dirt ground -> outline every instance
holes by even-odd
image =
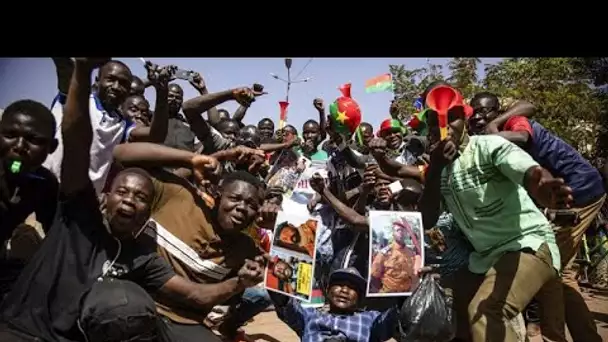
[[[266,312],[255,317],[254,321],[245,326],[244,330],[253,341],[282,342],[296,342],[300,340],[286,325],[279,320],[274,312]],[[585,290],[584,295],[586,300],[595,317],[598,330],[604,341],[608,341],[608,293],[604,292],[591,291]],[[542,341],[542,337],[538,336],[531,339],[530,342],[538,342]]]

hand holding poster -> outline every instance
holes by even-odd
[[[418,273],[424,264],[424,251],[422,247],[423,236],[422,215],[418,212],[370,211],[370,252],[369,265],[370,272],[367,292],[367,296],[399,296],[410,295],[420,283]]]
[[[271,260],[266,269],[265,286],[267,290],[274,291],[307,302],[311,300],[315,262],[316,238],[318,221],[308,216],[289,215],[282,211],[278,213],[270,252]]]
[[[280,188],[285,195],[289,197],[296,186],[302,174],[310,165],[310,160],[304,157],[298,155],[298,153],[292,149],[287,149],[282,151],[272,168],[266,180],[269,188]]]

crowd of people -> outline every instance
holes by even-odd
[[[0,120],[0,235],[4,250],[0,260],[0,341],[77,341],[100,342],[139,341],[248,341],[241,327],[256,315],[269,308],[304,341],[383,341],[401,338],[409,323],[398,314],[406,297],[374,298],[365,296],[368,277],[380,291],[404,288],[424,277],[438,276],[456,316],[455,341],[525,341],[525,311],[535,311],[542,336],[549,341],[566,342],[566,325],[574,341],[602,342],[578,286],[574,261],[582,240],[605,203],[607,168],[595,168],[573,148],[532,119],[535,107],[522,99],[503,106],[496,94],[482,92],[467,101],[460,99],[446,114],[445,124],[427,100],[434,91],[459,92],[444,81],[431,84],[421,96],[422,112],[411,122],[400,121],[396,104],[387,105],[387,117],[378,129],[343,111],[328,111],[322,98],[312,100],[313,117],[299,129],[291,125],[277,128],[270,117],[248,125],[245,116],[257,98],[265,94],[260,84],[210,93],[201,75],[193,72],[189,82],[200,95],[186,100],[181,86],[174,82],[176,67],[146,63],[146,79],[136,77],[125,63],[107,58],[54,58],[59,91],[50,108],[33,99],[18,100],[6,107]],[[280,238],[300,245],[306,253],[315,254],[315,284],[322,289],[326,305],[310,308],[297,299],[264,289],[261,285],[268,266],[279,281],[290,276],[290,265],[267,257],[277,214],[282,209],[285,187],[268,180],[282,168],[280,156],[292,153],[314,163],[317,171],[304,177],[304,164],[296,166],[299,185],[311,189],[303,206],[323,223],[310,234],[317,245],[295,227],[283,229]],[[421,212],[425,234],[426,267],[420,267],[420,258],[401,248],[407,224],[396,230],[390,247],[370,253],[369,210]],[[150,86],[157,92],[153,113],[143,91]],[[232,114],[218,106],[233,100],[241,106]],[[400,182],[400,191],[393,193],[389,184]]]

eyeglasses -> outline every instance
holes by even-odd
[[[474,108],[473,116],[479,116],[484,117],[491,113],[492,113],[498,110],[497,108],[493,107],[477,107],[479,108]]]

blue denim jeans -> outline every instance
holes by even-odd
[[[233,337],[229,335],[235,334],[237,330],[249,320],[262,312],[272,304],[271,300],[265,288],[256,286],[256,287],[247,288],[242,295],[230,308],[229,314],[225,321],[221,324],[220,329],[221,333],[228,337]]]

